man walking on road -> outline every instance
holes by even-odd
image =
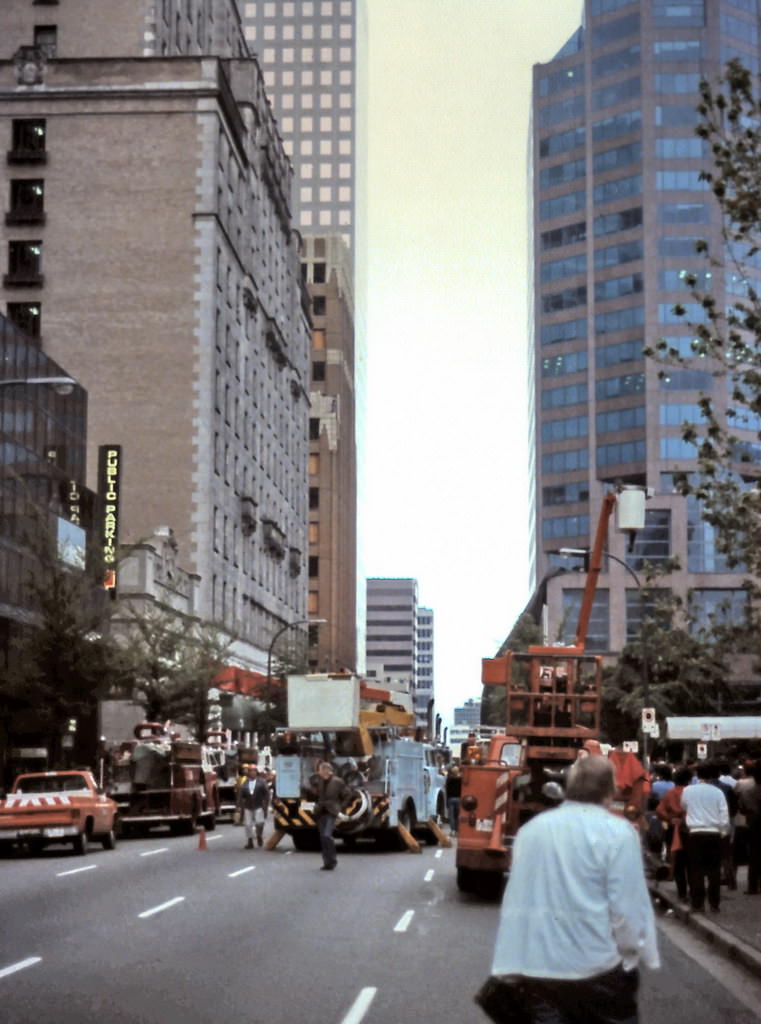
[[[691,906],[694,911],[703,911],[706,897],[706,876],[708,880],[707,892],[709,907],[716,913],[720,908],[720,896],[722,853],[722,838],[729,835],[730,825],[728,805],[724,793],[710,782],[715,772],[707,762],[701,762],[697,768],[698,785],[685,786],[681,796],[681,805],[685,812],[685,821],[687,828],[687,860]]]
[[[638,1024],[637,994],[639,961],[652,968],[659,966],[654,914],[644,875],[639,835],[629,822],[607,810],[615,792],[614,770],[607,758],[593,755],[579,759],[570,770],[564,804],[536,815],[519,830],[513,848],[512,867],[503,901],[491,975],[518,975],[525,983],[527,1013],[532,1024]]]
[[[337,864],[336,845],[333,836],[333,830],[337,818],[350,795],[351,791],[341,778],[334,776],[332,764],[323,760],[318,767],[318,777],[315,784],[316,800],[314,812],[320,839],[323,861],[322,870],[334,870]]]
[[[242,812],[247,842],[245,848],[251,850],[254,846],[254,834],[256,834],[257,844],[260,848],[263,844],[263,833],[266,815],[268,810],[270,791],[266,781],[259,775],[257,766],[251,763],[247,770],[247,778],[241,785],[238,796],[238,805]]]

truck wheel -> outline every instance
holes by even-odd
[[[299,830],[291,833],[291,839],[296,850],[302,852],[314,852],[320,849],[320,844],[319,835],[316,830]]]
[[[116,843],[116,837],[113,827],[109,832],[103,835],[101,841],[104,850],[111,850],[115,849]]]
[[[473,882],[472,873],[469,868],[457,867],[457,886],[459,891],[469,893],[473,891]]]
[[[73,852],[77,855],[85,855],[88,850],[88,839],[87,832],[83,831],[74,837],[72,845],[73,847]]]

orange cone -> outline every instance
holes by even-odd
[[[206,831],[205,827],[201,827],[199,833],[198,850],[208,850],[206,835]]]

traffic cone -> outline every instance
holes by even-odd
[[[206,829],[202,826],[200,829],[199,836],[198,845],[197,850],[208,850],[206,835]]]

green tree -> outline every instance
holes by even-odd
[[[197,619],[180,615],[173,611],[159,606],[143,608],[132,602],[124,601],[118,618],[120,643],[130,669],[131,685],[134,698],[143,705],[148,720],[163,721],[169,720],[189,726],[198,739],[202,739],[209,726],[211,704],[209,694],[214,678],[227,662],[230,644],[230,638],[214,626],[200,623]]]
[[[20,735],[37,735],[48,748],[50,764],[57,767],[64,763],[62,741],[70,721],[77,725],[76,752],[79,758],[93,760],[96,744],[96,711],[98,699],[109,685],[123,677],[125,667],[121,654],[109,635],[110,602],[102,585],[102,564],[94,550],[87,552],[84,566],[71,565],[61,558],[56,537],[36,509],[31,508],[25,539],[29,569],[26,585],[25,603],[30,610],[29,620],[14,642],[10,665],[0,678],[0,713],[7,737],[12,741]]]

